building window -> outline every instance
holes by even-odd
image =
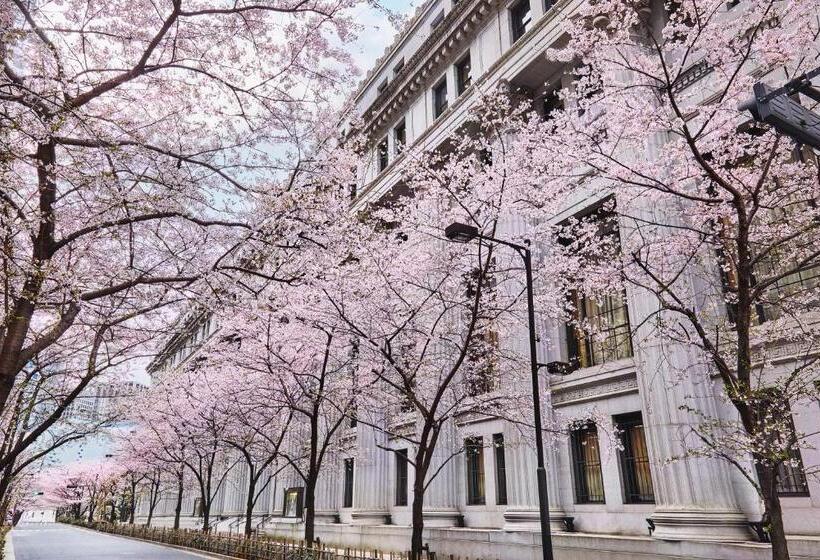
[[[496,500],[496,505],[507,505],[507,491],[506,464],[504,440],[503,434],[499,433],[493,435],[493,443],[495,460]]]
[[[469,88],[472,83],[471,62],[470,54],[468,52],[456,65],[457,89],[457,94],[461,95]]]
[[[642,503],[654,503],[654,493],[643,422],[640,412],[615,417],[616,426],[619,431],[623,449],[619,451],[625,503],[633,504]]]
[[[782,463],[778,466],[778,472],[777,489],[778,495],[786,497],[805,497],[810,495],[807,480],[804,469],[801,452],[799,448],[791,447],[789,450],[789,458],[788,462]],[[790,442],[796,440],[793,420],[789,417],[789,432],[788,434]]]
[[[583,428],[574,431],[571,435],[571,442],[576,502],[580,504],[587,503],[604,503],[605,501],[597,427],[593,423]]]
[[[303,497],[303,487],[293,487],[285,490],[283,509],[283,517],[294,518],[302,517]]]
[[[512,27],[512,41],[515,42],[519,40],[528,30],[532,21],[532,17],[529,0],[520,0],[509,9]]]
[[[357,427],[358,423],[358,410],[355,404],[351,407],[348,420],[349,420],[348,427],[352,429]]]
[[[479,436],[465,439],[464,447],[465,447],[467,473],[467,505],[485,505],[484,469],[483,462],[484,457],[483,452],[483,438]]]
[[[777,489],[778,495],[785,497],[806,497],[810,495],[806,476],[804,470],[801,453],[799,449],[792,449],[789,451],[790,459],[789,463],[781,463],[778,468],[778,476]]]
[[[401,153],[406,145],[406,122],[403,118],[393,129],[395,152],[397,154]]]
[[[387,168],[389,164],[389,155],[388,140],[386,136],[382,141],[378,143],[377,149],[378,171],[381,172]]]
[[[445,15],[444,11],[440,11],[431,22],[430,26],[431,30],[435,29],[444,21]]]
[[[408,449],[402,449],[394,452],[396,460],[396,472],[395,503],[396,506],[407,506],[408,500]]]
[[[781,277],[767,290],[762,299],[756,306],[757,323],[779,319],[793,312],[796,303],[798,309],[806,309],[816,306],[816,298],[812,297],[820,285],[820,267],[814,267]],[[799,268],[793,259],[786,255],[786,247],[782,249],[775,248],[767,258],[760,259],[755,266],[755,275],[759,278],[775,277],[782,273],[784,269],[792,269]],[[783,219],[788,221],[788,217],[784,212]],[[801,303],[801,298],[805,298],[806,303]]]
[[[343,508],[349,508],[353,507],[354,470],[354,458],[349,458],[344,460],[344,481]]]
[[[203,517],[203,506],[201,498],[195,498],[193,506],[193,517]]]
[[[394,73],[394,77],[398,75],[403,69],[405,65],[405,60],[402,56],[399,60],[394,66],[393,71]]]
[[[448,107],[447,84],[446,78],[443,78],[438,84],[434,86],[432,91],[433,97],[434,118],[438,118],[446,111]]]
[[[570,366],[574,369],[588,367],[630,357],[633,353],[630,322],[625,293],[608,294],[592,296],[574,290],[569,297],[570,311],[573,316],[571,322],[566,325],[567,347]],[[614,258],[621,253],[617,217],[614,211],[607,209],[606,202],[579,219],[582,224],[596,223],[603,243],[607,242]],[[581,253],[585,249],[576,242],[571,232],[563,241],[573,251]]]
[[[377,86],[377,90],[378,94],[382,94],[387,88],[389,84],[388,79],[386,78]]]
[[[497,389],[498,379],[498,361],[499,339],[491,321],[487,321],[477,325],[474,334],[467,343],[466,356],[467,367],[464,376],[466,394],[473,397],[489,393]],[[480,297],[491,300],[496,289],[495,262],[489,262],[486,270],[481,267],[475,267],[468,273],[464,273],[465,294],[467,298]],[[481,294],[479,294],[479,282],[481,282]]]
[[[570,295],[576,323],[588,325],[591,332],[574,325],[567,325],[568,351],[571,367],[576,368],[585,368],[633,356],[628,311],[624,294],[605,295],[597,300],[575,292]]]
[[[545,121],[551,119],[556,111],[562,110],[564,107],[563,101],[560,96],[561,84],[559,83],[544,94],[542,105],[542,117]]]

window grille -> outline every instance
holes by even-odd
[[[620,460],[621,464],[625,503],[654,503],[655,499],[648,451],[645,439],[644,426],[640,412],[616,417],[616,425],[620,432],[621,441],[623,448],[620,452]]]
[[[630,357],[633,355],[631,336],[631,328],[625,292],[599,295],[595,298],[574,290],[569,297],[570,309],[573,314],[572,321],[566,325],[568,359],[573,368],[584,368]],[[583,222],[597,222],[600,238],[616,259],[621,250],[617,218],[613,210],[607,208],[607,199],[593,209],[578,218]],[[575,242],[570,231],[561,241],[569,247]],[[575,251],[583,251],[583,247],[573,247]]]
[[[462,94],[469,88],[472,83],[471,60],[470,55],[468,52],[456,65],[457,87],[458,96]]]
[[[433,87],[433,99],[434,117],[437,118],[441,116],[448,108],[447,83],[446,78]]]
[[[532,15],[529,0],[521,0],[510,8],[510,14],[512,26],[512,38],[513,42],[518,41],[528,30],[532,22]]]
[[[508,501],[507,496],[507,486],[506,463],[504,439],[503,433],[493,434],[493,443],[495,459],[496,491],[496,505],[507,505]]]
[[[395,452],[396,466],[395,506],[407,506],[408,502],[408,449],[402,449]]]
[[[344,485],[343,506],[341,507],[348,508],[353,507],[354,470],[354,458],[349,458],[344,460]]]
[[[485,505],[485,499],[483,441],[482,437],[466,438],[464,445],[466,457],[467,475],[467,505]]]
[[[571,437],[576,503],[605,503],[605,499],[597,427],[593,424],[574,431]]]

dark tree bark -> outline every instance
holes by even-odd
[[[155,509],[158,504],[161,497],[160,489],[161,481],[161,475],[160,471],[156,471],[156,478],[151,480],[149,490],[149,509],[145,527],[150,527],[152,522]]]
[[[756,469],[761,490],[765,510],[763,522],[765,529],[769,532],[772,548],[772,557],[776,560],[790,560],[790,555],[784,529],[781,503],[777,491],[777,482],[778,474],[777,469],[769,465],[761,464],[762,457],[755,457],[758,462]]]
[[[177,475],[177,495],[175,511],[174,523],[173,528],[177,531],[180,527],[180,523],[183,499],[184,487],[184,473],[181,468]]]
[[[251,466],[249,474],[248,493],[246,503],[246,515],[244,531],[244,535],[247,537],[251,536],[252,532],[252,517],[256,501],[255,497],[256,493],[256,484],[257,480],[253,468]]]

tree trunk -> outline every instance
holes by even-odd
[[[160,484],[159,479],[156,481],[151,483],[149,494],[149,509],[147,518],[146,523],[146,527],[150,527],[152,522],[154,512],[160,498],[159,493],[159,488]]]
[[[136,483],[132,482],[131,487],[131,491],[129,509],[129,519],[128,523],[132,525],[134,524],[136,505]]]
[[[424,481],[425,475],[417,472],[413,487],[412,519],[411,534],[411,549],[410,560],[421,560],[423,549],[423,540],[424,520],[423,516],[424,500]]]
[[[777,468],[758,463],[756,467],[765,509],[764,518],[765,527],[768,531],[772,547],[772,560],[789,560],[790,556],[783,523],[782,509],[777,489]]]
[[[318,451],[319,439],[319,410],[318,401],[315,401],[313,413],[310,419],[310,450],[308,476],[306,478],[306,483],[303,507],[304,512],[305,532],[304,537],[309,546],[313,543],[315,536],[315,491],[319,467]]]
[[[93,504],[93,499],[89,505],[88,514],[88,523],[92,523],[94,518],[95,508]]]
[[[155,503],[154,505],[153,501],[149,504],[149,508],[148,515],[146,521],[146,527],[150,527],[151,525],[154,512],[155,508]]]
[[[12,462],[3,470],[2,477],[0,477],[0,524],[5,524],[6,515],[9,503],[8,492],[12,477],[12,473],[14,465],[14,462]]]
[[[255,502],[256,474],[251,466],[249,469],[249,477],[248,492],[246,506],[246,516],[244,533],[246,537],[250,537],[252,532],[252,519]]]
[[[207,500],[203,494],[202,501],[202,509],[203,523],[202,530],[204,533],[208,533],[210,529],[210,515],[211,503],[210,496]]]
[[[9,507],[10,503],[8,498],[4,498],[2,502],[0,502],[0,526],[6,525],[6,521]]]
[[[315,539],[315,493],[317,474],[312,472],[306,482],[304,502],[305,539],[310,546]]]
[[[183,483],[184,477],[181,471],[178,476],[177,500],[175,510],[174,529],[177,530],[180,528],[180,522],[182,506],[183,498]]]
[[[9,317],[13,318],[6,327],[0,352],[0,412],[4,411],[9,397],[13,389],[17,374],[20,370],[20,357],[35,309],[35,301],[40,293],[45,276],[40,267],[50,258],[55,228],[53,208],[56,197],[56,183],[54,175],[54,168],[56,161],[56,144],[50,138],[47,142],[38,144],[36,154],[39,197],[39,206],[41,218],[37,236],[33,246],[31,267],[22,289]]]

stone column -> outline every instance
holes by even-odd
[[[506,457],[508,464],[508,507],[504,514],[505,522],[504,529],[510,531],[540,531],[540,516],[536,470],[537,463],[532,434],[524,434],[514,433],[509,435],[505,434]],[[562,519],[566,515],[560,503],[559,455],[550,434],[545,432],[545,462],[549,500],[550,529],[553,533],[567,531]],[[542,391],[542,397],[547,399],[547,403],[542,404],[545,425],[549,425],[552,415],[548,396]]]
[[[688,367],[697,371],[696,357],[679,345],[671,349],[660,343],[643,344],[639,352],[641,363],[638,377],[643,406],[643,415],[655,491],[656,509],[652,517],[656,527],[653,536],[660,539],[681,540],[744,541],[749,539],[747,519],[740,509],[734,494],[729,464],[718,459],[686,457],[688,448],[695,447],[699,442],[692,441],[691,427],[701,420],[697,415],[680,409],[680,405],[693,399],[705,415],[716,417],[717,411],[705,371],[693,372],[692,379],[676,383],[664,376],[664,362],[669,362],[668,368]]]
[[[719,459],[686,456],[691,449],[701,447],[701,443],[691,429],[705,418],[718,419],[720,412],[706,358],[693,346],[660,337],[655,331],[652,320],[644,321],[657,311],[657,300],[653,294],[633,289],[629,295],[630,320],[633,325],[640,325],[633,339],[648,450],[650,455],[656,506],[652,519],[656,526],[654,538],[670,540],[730,541],[747,541],[750,535],[746,518],[739,508],[732,484],[731,465]],[[702,279],[709,277],[709,271],[697,268],[699,263],[690,264],[692,275],[679,281],[677,293],[686,292],[687,304],[701,312],[704,301],[715,296],[714,287]],[[657,201],[631,201],[626,213],[656,222],[671,219]],[[696,407],[703,416],[681,409],[682,404]],[[623,224],[622,237],[627,243],[631,225]],[[686,322],[681,315],[668,315],[666,319]],[[663,229],[653,233],[664,236]]]
[[[537,481],[537,460],[533,428],[527,428],[528,432],[511,438],[511,448],[508,454],[509,468],[508,484],[511,490],[508,497],[509,506],[505,512],[505,530],[519,530],[540,531],[540,514]],[[549,502],[550,529],[553,533],[566,531],[562,519],[565,515],[560,503],[559,480],[559,457],[553,435],[546,430],[543,434],[544,440],[544,461],[546,470]],[[527,402],[526,408],[521,413],[527,416],[523,420],[532,425],[532,413],[530,359],[528,324],[523,323],[517,336],[510,342],[516,354],[521,356],[521,371],[519,377],[521,395],[529,395],[521,402]],[[536,302],[537,363],[550,362],[549,340],[552,331],[540,315]],[[541,367],[540,391],[542,426],[548,428],[554,424],[554,419],[546,370]],[[509,216],[502,221],[502,228],[504,237],[514,239],[526,235],[527,225],[520,216]],[[512,265],[521,267],[521,289],[525,289],[523,265],[519,256],[512,254],[508,262]],[[539,260],[544,255],[538,246],[532,246],[534,266],[537,270]]]
[[[357,435],[357,450],[354,480],[354,494],[352,518],[354,524],[365,525],[381,525],[386,523],[389,516],[388,501],[391,472],[391,453],[382,448],[387,446],[387,437],[383,432],[361,423],[356,427]]]
[[[459,466],[463,464],[463,456],[452,456],[453,452],[463,447],[463,442],[459,440],[458,432],[453,420],[448,420],[443,428],[433,453],[434,457],[428,474],[428,478],[441,468],[430,484],[425,494],[423,514],[425,527],[451,527],[459,525],[461,514],[459,507],[460,503],[460,496],[459,489],[462,478],[459,474]]]
[[[334,453],[325,459],[322,466],[317,483],[315,499],[315,519],[316,523],[335,523],[339,512],[339,507],[341,504],[341,488],[342,480],[339,475],[343,468],[341,459]]]

